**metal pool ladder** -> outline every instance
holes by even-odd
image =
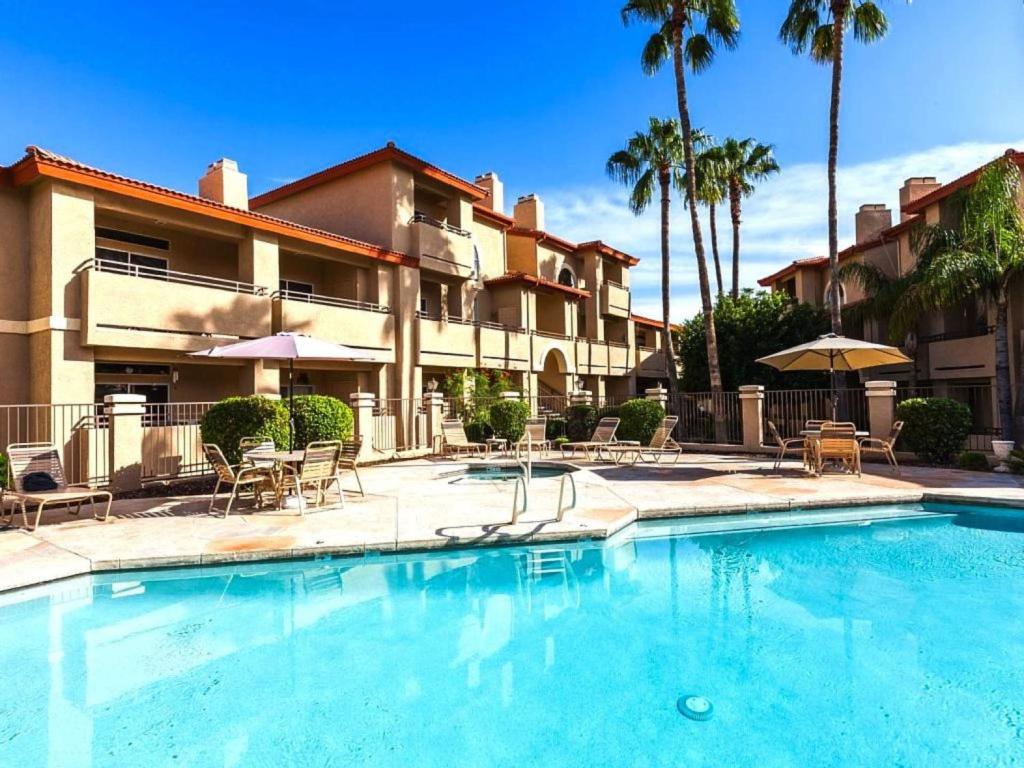
[[[520,515],[526,511],[528,506],[528,491],[529,485],[532,480],[532,438],[528,432],[526,436],[527,452],[525,463],[517,454],[516,463],[522,473],[517,476],[512,508],[512,524],[517,523]],[[576,506],[577,498],[577,491],[574,477],[570,471],[561,475],[555,520],[561,522],[567,509],[572,509]],[[567,479],[571,489],[571,503],[567,506],[563,505]],[[519,489],[521,483],[523,490],[523,501],[521,509],[519,505]]]

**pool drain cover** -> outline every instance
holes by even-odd
[[[694,695],[683,695],[677,701],[677,707],[680,713],[691,720],[698,721],[706,721],[711,719],[713,712],[713,705],[708,699],[702,696]]]

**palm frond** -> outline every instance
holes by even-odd
[[[684,57],[688,66],[693,72],[698,73],[705,71],[713,62],[715,55],[715,51],[710,39],[705,34],[697,33],[689,36],[686,40],[684,47]]]
[[[861,42],[868,43],[876,41],[884,37],[888,30],[888,20],[885,14],[877,4],[868,0],[851,6],[852,26],[855,39]]]
[[[660,30],[651,35],[644,47],[641,54],[641,68],[646,75],[654,75],[661,67],[671,56],[670,36],[666,34],[664,30]]]

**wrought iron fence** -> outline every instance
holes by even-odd
[[[202,451],[202,439],[200,429],[202,418],[215,403],[211,402],[186,402],[182,403],[146,403],[142,432],[142,476],[143,480],[179,478],[211,474],[212,470]]]
[[[769,390],[765,392],[763,411],[766,423],[770,420],[784,437],[798,436],[805,427],[806,422],[812,420],[835,420],[854,423],[859,429],[869,430],[867,400],[864,388],[844,388],[836,390],[822,389]]]
[[[427,432],[427,418],[422,399],[378,399],[373,407],[372,446],[375,451],[382,453],[428,447],[430,442]]]
[[[678,420],[673,436],[678,442],[731,444],[743,444],[742,411],[738,392],[725,392],[718,394],[710,392],[687,392],[668,395],[667,412],[677,416]]]
[[[52,443],[60,450],[65,474],[69,483],[101,486],[109,483],[108,450],[109,436],[101,405],[88,403],[84,404],[0,405],[0,445],[4,448],[13,443]]]

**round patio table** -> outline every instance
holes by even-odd
[[[282,466],[289,465],[294,467],[298,472],[298,466],[305,459],[305,450],[280,451],[252,450],[245,453],[245,457],[251,460],[271,460]],[[279,509],[289,509],[298,508],[298,498],[290,496],[283,500]],[[277,477],[276,483],[280,484],[283,479],[283,469],[275,473]]]

